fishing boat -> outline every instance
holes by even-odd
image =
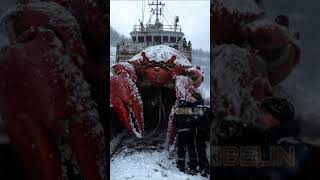
[[[173,19],[173,24],[169,24],[165,25],[164,21],[169,20],[168,19],[163,9],[165,5],[162,1],[156,0],[157,1],[147,2],[150,7],[150,13],[149,20],[144,24],[144,13],[142,13],[142,21],[139,19],[138,25],[134,25],[133,29],[130,33],[131,41],[123,41],[117,44],[116,58],[116,62],[120,62],[131,58],[148,47],[158,45],[167,45],[174,48],[178,50],[192,63],[192,46],[190,41],[187,41],[180,25],[178,25],[179,21],[179,16],[175,16]]]

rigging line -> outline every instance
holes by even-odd
[[[166,16],[163,17],[168,21],[166,22],[170,25],[171,25],[175,24],[171,21],[170,22],[170,18]]]
[[[170,21],[168,20],[166,16],[164,16],[164,20],[165,19],[167,24],[170,25],[172,25]]]
[[[145,7],[145,1],[142,1],[142,23],[144,23]]]
[[[169,17],[172,16],[171,12],[169,11],[167,7],[164,7],[164,9],[166,13]]]
[[[169,25],[171,25],[170,22],[166,17],[165,15],[163,19],[167,22],[166,23]]]
[[[173,17],[175,16],[172,16],[168,9],[165,7],[166,14],[168,14],[168,18],[172,20],[170,20],[169,21],[170,24],[174,24],[174,21],[172,21]]]
[[[136,23],[139,18],[139,13],[135,12],[135,22],[133,23]],[[138,1],[137,0],[136,5],[135,7],[139,9],[140,9],[140,5]]]
[[[146,136],[143,138],[148,138],[153,136],[155,132],[157,132],[159,128],[162,121],[161,117],[162,118],[166,119],[164,118],[166,117],[165,115],[165,111],[162,99],[162,91],[160,88],[159,102],[158,117],[158,121],[156,126],[155,129]]]
[[[151,24],[151,19],[152,21],[153,14],[152,14],[149,19],[148,22],[148,24]]]
[[[166,18],[165,13],[162,13],[162,18],[163,16],[162,21],[164,20],[168,23],[166,20]]]
[[[148,11],[150,14],[150,16],[148,21],[149,25],[151,22],[151,18],[152,20],[153,13],[151,13],[151,7],[152,6],[148,5]],[[148,4],[151,2],[148,0]]]

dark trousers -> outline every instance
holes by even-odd
[[[197,165],[197,159],[194,142],[195,132],[194,130],[190,130],[188,131],[178,132],[178,151],[177,149],[178,158],[177,165],[180,170],[184,170],[185,166],[185,158],[186,150],[188,150],[189,160],[189,166],[191,169],[195,169]]]
[[[205,143],[208,138],[208,129],[206,128],[197,128],[196,137],[196,143],[197,153],[199,161],[199,165],[200,169],[207,169],[209,165],[209,162],[207,158],[206,151],[206,143]]]

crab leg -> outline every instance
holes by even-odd
[[[132,65],[128,63],[119,63],[113,67],[114,71],[115,71],[115,75],[111,77],[111,102],[120,120],[127,129],[128,129],[129,133],[133,133],[139,138],[141,138],[144,128],[143,107],[140,94],[139,95],[138,89],[135,83],[136,81],[136,77],[134,69]]]
[[[85,179],[100,180],[106,180],[105,172],[107,171],[105,164],[106,159],[104,149],[105,145],[104,138],[104,133],[101,125],[99,124],[98,117],[91,115],[87,112],[74,117],[73,118],[73,123],[70,124],[70,131],[71,147],[75,150],[75,154],[79,163],[81,174]],[[96,114],[98,112],[93,112]]]
[[[21,161],[22,165],[25,169],[25,171],[30,179],[39,180],[43,179],[52,180],[63,180],[60,159],[60,154],[58,150],[55,146],[55,142],[46,131],[45,127],[40,124],[35,122],[30,116],[16,116],[9,119],[5,118],[6,130],[9,134],[10,140],[14,147],[18,157]],[[29,163],[32,162],[32,164]]]

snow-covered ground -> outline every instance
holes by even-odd
[[[207,180],[208,178],[203,177],[199,175],[194,176],[180,172],[177,168],[175,163],[176,161],[175,152],[173,156],[165,149],[164,144],[166,133],[165,131],[161,132],[157,132],[150,136],[139,139],[133,136],[128,135],[114,154],[111,158],[110,167],[110,180],[123,180],[127,179],[138,180]]]

